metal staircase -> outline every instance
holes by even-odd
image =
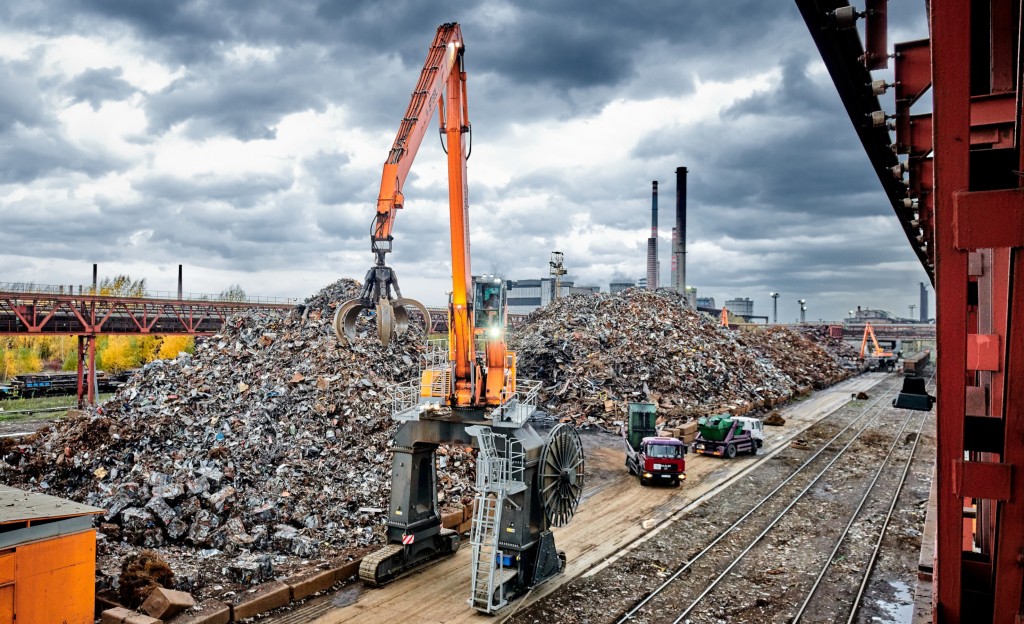
[[[505,584],[514,578],[518,571],[512,556],[504,554],[499,547],[502,511],[508,497],[527,489],[523,479],[525,460],[525,454],[520,443],[516,440],[493,432],[491,428],[482,426],[467,427],[468,433],[477,437],[479,445],[479,454],[477,463],[475,508],[471,532],[472,558],[471,596],[468,601],[473,608],[486,613],[493,613],[508,604],[503,591]]]

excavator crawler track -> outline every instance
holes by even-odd
[[[360,580],[371,587],[381,587],[409,575],[420,571],[437,563],[456,553],[461,543],[461,539],[457,532],[450,529],[441,529],[440,535],[450,546],[450,550],[439,551],[429,558],[410,563],[404,560],[405,547],[400,544],[389,544],[365,557],[360,564],[359,573]]]

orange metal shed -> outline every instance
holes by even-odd
[[[92,526],[92,517],[104,510],[52,496],[28,492],[0,484],[0,624],[49,624],[56,622],[71,624],[91,624],[94,620],[96,533]]]

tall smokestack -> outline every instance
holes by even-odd
[[[182,301],[183,293],[183,269],[181,264],[178,265],[177,299]]]
[[[928,298],[928,293],[927,288],[924,282],[920,282],[920,303],[919,307],[920,313],[920,323],[926,323],[929,321]]]
[[[685,294],[686,284],[686,266],[685,262],[686,246],[686,235],[687,171],[687,167],[676,167],[676,196],[675,233],[672,251],[672,260],[675,267],[675,273],[672,286],[677,292]]]
[[[677,275],[678,267],[676,255],[674,254],[677,244],[677,230],[674,226],[672,229],[671,248],[673,252],[671,255],[670,272],[670,285],[675,289],[677,282]]]
[[[655,290],[658,286],[658,260],[657,239],[658,217],[658,181],[652,181],[652,216],[651,235],[648,240],[647,257],[647,286],[649,290]]]

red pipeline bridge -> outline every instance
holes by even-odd
[[[299,303],[295,299],[251,298],[245,302],[213,300],[206,298],[175,298],[155,296],[133,297],[63,293],[63,287],[37,286],[30,289],[15,290],[8,285],[0,283],[0,335],[57,335],[177,334],[206,335],[218,332],[228,316],[249,309],[289,310]]]
[[[205,295],[171,298],[169,293],[151,293],[145,297],[110,296],[80,292],[74,295],[72,287],[0,284],[0,335],[78,335],[78,396],[80,407],[85,396],[92,405],[98,393],[95,355],[97,335],[209,335],[217,333],[230,315],[247,310],[289,310],[297,306],[297,300],[278,298],[251,298],[244,302],[215,300]]]
[[[932,324],[880,324],[870,323],[878,341],[893,342],[897,340],[905,341],[916,340],[936,340],[936,326]],[[843,339],[859,341],[863,339],[865,324],[844,324],[842,328]]]

